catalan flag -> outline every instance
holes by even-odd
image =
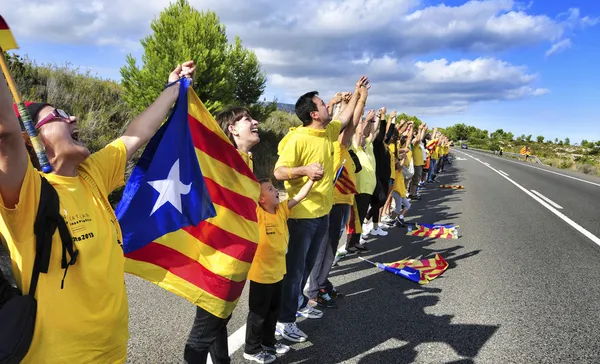
[[[242,292],[258,243],[257,203],[260,191],[259,183],[251,170],[192,89],[189,80],[181,79],[179,96],[172,113],[167,121],[150,141],[126,186],[122,200],[117,209],[117,213],[124,237],[123,245],[126,258],[126,272],[139,276],[185,298],[216,316],[226,318],[231,314]]]
[[[336,190],[342,194],[347,195],[353,195],[358,193],[356,186],[349,174],[345,163],[342,164],[338,169],[336,176],[338,177],[335,182],[335,186]]]
[[[440,188],[447,189],[465,189],[465,187],[461,185],[446,185],[442,184],[444,185],[440,185]]]
[[[442,225],[420,224],[416,223],[414,226],[410,225],[408,231],[406,235],[413,236],[424,237],[428,237],[450,239],[458,239],[458,225]]]
[[[359,216],[358,212],[358,208],[356,200],[354,200],[350,212],[350,216],[348,221],[346,225],[346,233],[349,235],[354,234],[358,234],[362,233],[362,220],[361,222]]]
[[[420,278],[418,283],[422,284],[426,284],[443,273],[448,268],[448,264],[440,254],[436,254],[434,258],[418,260],[412,259],[399,261],[391,263],[385,263],[385,266],[392,268],[399,269],[413,268],[420,272]]]
[[[7,24],[1,15],[0,18],[0,47],[2,51],[7,51],[13,49],[17,49],[18,46]]]
[[[426,145],[426,149],[431,151],[432,150],[438,145],[439,141],[438,139],[431,139]]]

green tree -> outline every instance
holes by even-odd
[[[545,138],[543,137],[545,136],[540,136],[542,135],[538,136],[537,137],[537,143],[543,143]]]
[[[231,81],[235,86],[233,93],[233,97],[236,103],[243,105],[249,105],[257,103],[264,91],[266,86],[266,75],[261,69],[260,63],[254,52],[243,47],[240,37],[236,36],[234,44],[230,48],[228,56],[228,67],[231,74]]]
[[[559,139],[557,138],[555,138],[555,144],[558,144],[559,143]]]
[[[528,135],[525,139],[528,143],[530,143],[532,138],[532,135]]]
[[[503,129],[497,129],[497,130],[492,133],[491,133],[490,137],[493,139],[503,139],[504,135],[504,133]]]
[[[194,89],[209,111],[215,112],[232,102],[246,106],[257,101],[264,90],[266,78],[260,69],[260,65],[254,53],[243,48],[238,38],[233,45],[229,45],[224,26],[213,11],[200,12],[191,7],[187,0],[178,0],[162,11],[158,17],[151,24],[152,33],[140,41],[144,49],[141,69],[136,64],[136,60],[132,55],[127,56],[126,65],[121,68],[122,82],[125,99],[132,108],[141,111],[153,102],[163,89],[168,75],[176,65],[188,60],[195,60]]]
[[[565,145],[569,146],[570,144],[570,140],[569,138],[565,138],[564,145]]]
[[[508,132],[504,134],[504,138],[507,140],[512,141],[514,138],[514,134],[512,132]]]

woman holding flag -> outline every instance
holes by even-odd
[[[77,118],[48,104],[34,103],[27,106],[52,168],[52,173],[45,174],[34,168],[35,161],[28,153],[17,117],[13,111],[12,102],[6,80],[3,74],[0,78],[0,233],[3,237],[12,262],[12,268],[19,290],[28,293],[36,252],[36,238],[34,230],[43,177],[55,188],[60,202],[60,212],[68,227],[72,242],[61,238],[58,233],[53,234],[48,272],[40,275],[35,296],[38,303],[33,341],[22,363],[124,363],[127,355],[128,327],[128,306],[124,277],[124,257],[120,244],[122,240],[119,224],[108,201],[108,195],[124,183],[126,162],[156,133],[179,94],[179,87],[167,87],[149,107],[130,122],[124,134],[93,155],[80,140]],[[169,76],[170,85],[183,77],[191,77],[195,67],[192,60],[178,66]],[[65,251],[71,254],[68,260]]]

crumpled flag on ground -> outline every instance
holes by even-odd
[[[409,225],[408,231],[406,235],[412,236],[427,237],[439,238],[450,239],[458,239],[458,231],[459,225],[443,225],[421,224],[417,223],[413,225],[415,226]]]
[[[465,187],[460,185],[440,185],[440,188],[453,189],[465,189]]]
[[[422,284],[426,284],[440,275],[448,268],[448,264],[442,256],[437,253],[434,258],[418,260],[413,259],[403,260],[391,263],[383,263],[388,267],[398,269],[402,269],[406,267],[415,269],[420,272],[420,278],[418,283]]]

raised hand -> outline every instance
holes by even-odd
[[[194,61],[187,61],[182,64],[178,65],[171,73],[169,76],[168,81],[170,83],[174,82],[181,78],[186,77],[191,79],[194,71],[195,71],[195,66]]]
[[[350,100],[352,96],[352,93],[350,92],[343,92],[342,94],[342,98],[345,103],[348,103]]]
[[[372,121],[375,117],[375,110],[373,109],[371,109],[367,114],[365,121],[368,122]]]

